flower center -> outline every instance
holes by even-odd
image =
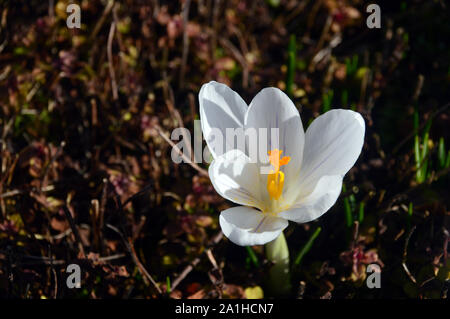
[[[284,165],[288,164],[291,158],[287,156],[281,157],[282,150],[275,149],[268,152],[269,156],[269,160],[274,169],[270,171],[267,180],[267,189],[271,199],[278,200],[281,196],[283,190],[284,180],[284,173],[280,171],[280,167]]]

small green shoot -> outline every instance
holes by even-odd
[[[259,262],[258,258],[255,253],[253,249],[249,246],[246,246],[246,251],[247,249],[248,256],[250,260],[255,267],[259,267]]]
[[[332,89],[329,90],[323,94],[323,114],[331,109],[331,105],[333,98],[334,93]]]
[[[363,202],[360,202],[359,209],[358,220],[360,224],[363,222],[364,218],[365,202],[361,201]]]
[[[291,35],[290,38],[288,48],[288,62],[287,69],[286,88],[286,92],[288,96],[292,98],[293,96],[293,87],[295,74],[296,62],[296,39],[295,35]]]
[[[343,198],[344,204],[344,208],[346,219],[346,226],[350,228],[353,224],[353,220],[352,211],[349,199],[349,196],[347,196]],[[344,194],[346,192],[346,188],[344,184],[342,185]]]
[[[408,206],[408,211],[407,228],[410,229],[411,227],[411,222],[413,211],[413,204],[411,201]]]
[[[317,238],[321,231],[321,227],[318,227],[311,236],[306,243],[302,248],[295,259],[294,264],[294,266],[298,266],[306,254],[311,248],[316,238]]]
[[[167,293],[170,294],[171,292],[171,283],[170,278],[171,277],[167,276],[166,277]]]
[[[446,153],[444,138],[442,136],[439,141],[438,152],[438,156],[439,168],[441,169],[445,169],[449,167],[450,165],[450,151],[449,149]]]
[[[414,129],[416,133],[414,137],[414,155],[416,171],[416,180],[419,184],[424,182],[427,178],[429,171],[429,167],[428,154],[429,150],[428,146],[429,142],[429,133],[432,123],[431,119],[428,120],[425,127],[422,138],[422,143],[418,133],[419,124],[419,114],[416,106],[414,113]]]

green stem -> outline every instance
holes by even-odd
[[[283,233],[281,233],[278,238],[266,244],[266,256],[268,260],[274,263],[269,272],[269,277],[268,288],[274,295],[279,297],[288,296],[290,292],[291,288],[290,276],[289,259],[289,251],[285,237]]]

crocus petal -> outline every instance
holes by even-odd
[[[267,138],[267,150],[262,154],[258,155],[260,160],[264,163],[267,168],[270,168],[267,151],[277,148],[283,151],[282,156],[287,156],[291,157],[290,163],[280,168],[285,174],[285,185],[288,186],[292,177],[297,176],[303,155],[304,137],[304,131],[298,110],[288,96],[280,90],[276,88],[265,88],[256,95],[249,106],[245,119],[245,128],[267,129],[267,136],[259,136],[259,138]],[[277,129],[278,133],[272,138],[271,129]],[[258,143],[258,149],[262,145]],[[254,145],[247,145],[250,148]]]
[[[313,191],[307,196],[299,199],[295,204],[291,206],[289,210],[279,213],[278,216],[299,223],[305,223],[318,218],[331,208],[335,203],[341,193],[343,176],[341,175],[334,175],[332,176],[324,176],[320,178]]]
[[[256,163],[251,163],[249,158],[240,150],[231,150],[213,160],[209,168],[209,177],[216,191],[223,197],[238,204],[256,207],[261,207],[260,202],[261,195],[260,188],[258,167]]]
[[[213,81],[203,85],[199,93],[200,115],[202,129],[205,139],[213,157],[224,154],[225,150],[225,144],[226,128],[243,128],[245,113],[247,109],[247,105],[243,99],[234,91],[226,85]],[[222,134],[223,143],[214,143],[217,134],[214,134],[214,129]],[[229,149],[236,149],[235,145],[228,145]]]
[[[288,221],[284,219],[263,214],[261,212],[249,207],[239,206],[222,211],[219,219],[220,225],[225,236],[234,243],[242,246],[263,245],[277,238],[280,234],[288,225]]]
[[[298,181],[298,185],[300,196],[305,196],[313,190],[316,184],[322,176],[329,175],[345,175],[355,163],[361,151],[364,142],[365,124],[363,118],[359,113],[350,110],[336,109],[324,114],[315,119],[308,128],[305,135],[305,148],[302,165]]]

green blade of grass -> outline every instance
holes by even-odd
[[[345,59],[346,71],[347,76],[350,76],[352,71],[352,67],[351,63],[350,58],[346,57]]]
[[[420,182],[421,178],[420,161],[420,149],[419,136],[416,134],[414,138],[414,155],[416,170],[416,178],[417,182]]]
[[[250,246],[246,246],[246,249],[249,257],[251,261],[255,267],[259,267],[259,262],[258,258],[253,250]]]
[[[444,139],[442,136],[439,140],[438,152],[438,156],[439,166],[440,168],[444,168],[445,166],[446,159],[445,146]]]
[[[321,231],[321,227],[318,227],[311,236],[306,243],[302,248],[296,257],[294,262],[294,266],[298,266],[303,258],[306,254],[311,248],[316,238],[317,238]]]
[[[362,223],[364,219],[364,212],[365,206],[365,202],[361,201],[363,202],[360,202],[359,209],[358,219],[359,223]]]
[[[431,118],[427,123],[423,134],[422,151],[420,155],[420,181],[418,182],[424,182],[426,178],[427,174],[428,162],[427,158],[428,152],[429,130],[430,131],[432,120],[431,122]]]
[[[324,93],[322,97],[323,101],[323,114],[331,109],[331,105],[334,93],[333,90],[330,89],[328,92]]]
[[[450,149],[447,154],[447,156],[444,168],[446,168],[450,167]]]
[[[351,59],[347,57],[345,60],[347,77],[348,76],[352,76],[357,71],[358,67],[358,62],[359,58],[358,55],[354,55]]]
[[[411,222],[413,211],[413,204],[414,203],[410,202],[408,208],[408,213],[407,226],[409,230],[411,226]]]
[[[346,219],[346,226],[348,227],[352,227],[353,223],[353,219],[351,207],[348,196],[345,196],[343,200],[344,204],[344,208]],[[346,192],[346,188],[344,184],[342,185],[344,194]]]
[[[427,155],[428,149],[428,147],[429,133],[431,126],[432,123],[431,118],[427,123],[424,131],[423,138],[423,147],[421,159],[423,160]]]
[[[416,131],[416,135],[418,130],[419,124],[419,115],[418,110],[416,105],[413,116],[413,121],[414,131]]]
[[[413,118],[413,124],[415,133],[414,140],[414,156],[416,171],[416,181],[420,183],[421,178],[420,161],[421,156],[420,151],[420,144],[418,132],[419,120],[419,116],[418,111],[416,106],[414,111]]]
[[[354,194],[350,194],[348,198],[349,200],[351,211],[354,212],[356,211],[356,200]]]
[[[167,293],[170,294],[171,292],[171,283],[170,278],[171,277],[167,276],[166,277]]]
[[[293,86],[295,74],[296,62],[296,39],[295,35],[291,35],[288,47],[288,60],[287,71],[286,88],[286,92],[288,96],[292,98],[293,96]]]

